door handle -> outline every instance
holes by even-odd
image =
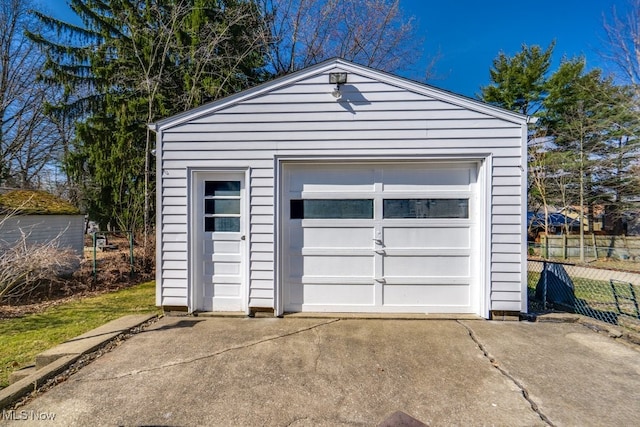
[[[379,283],[386,283],[386,280],[383,278],[374,278],[375,281]]]

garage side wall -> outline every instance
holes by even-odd
[[[523,247],[522,206],[527,193],[523,185],[522,137],[526,124],[498,118],[486,111],[462,108],[454,95],[436,98],[393,84],[382,82],[373,76],[348,71],[348,83],[341,87],[343,97],[339,102],[330,94],[334,87],[328,83],[328,72],[312,76],[255,97],[243,100],[209,114],[162,131],[159,139],[161,143],[161,209],[160,256],[161,304],[167,306],[188,306],[187,199],[188,185],[187,168],[245,168],[249,169],[250,233],[247,239],[250,245],[249,306],[274,308],[275,260],[274,227],[276,220],[274,201],[276,194],[274,167],[276,157],[353,157],[438,159],[450,156],[492,159],[488,230],[490,254],[485,257],[490,273],[491,310],[520,310]]]

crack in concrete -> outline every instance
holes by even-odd
[[[317,353],[314,360],[314,372],[318,373],[318,366],[320,358],[322,353],[321,338],[319,333],[317,329],[312,330],[315,334],[315,347],[317,351]]]
[[[304,422],[305,425],[323,425],[341,425],[359,426],[363,426],[368,425],[362,422],[358,422],[354,421],[346,420],[341,417],[335,418],[315,418],[306,416],[304,417],[296,417],[286,424],[282,424],[283,427],[292,427],[300,422]]]
[[[143,369],[135,370],[109,377],[78,380],[83,382],[94,381],[115,380],[140,374],[188,364],[215,357],[228,352],[252,347],[263,343],[277,340],[305,332],[340,321],[342,319],[331,319],[331,320],[293,331],[280,335],[272,336],[243,344],[222,349],[213,353],[178,361],[176,361],[156,366]]]
[[[511,381],[520,390],[523,397],[529,404],[531,408],[540,418],[543,421],[552,427],[556,426],[542,411],[534,400],[530,396],[528,391],[525,386],[512,375],[507,370],[500,366],[499,362],[491,355],[476,335],[472,328],[458,320],[456,322],[466,329],[470,337],[478,347],[493,367],[497,369],[500,373]]]

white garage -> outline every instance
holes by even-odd
[[[273,311],[276,316],[294,312],[423,313],[472,313],[486,318],[497,313],[526,311],[526,268],[525,233],[527,118],[477,101],[341,60],[334,59],[149,126],[157,133],[158,233],[157,304],[169,310],[235,312]]]

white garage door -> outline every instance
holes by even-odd
[[[283,171],[283,298],[285,312],[310,311],[357,312],[477,313],[479,309],[477,243],[478,206],[477,195],[477,163],[414,163],[380,164],[371,163],[322,165],[300,164],[287,165]]]

